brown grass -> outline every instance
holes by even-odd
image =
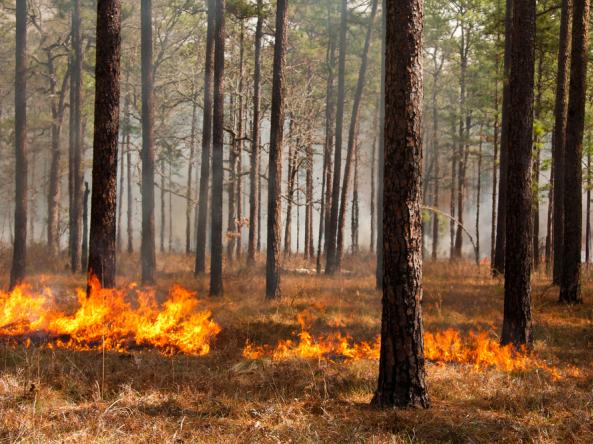
[[[298,330],[296,314],[309,310],[314,334],[339,330],[350,333],[356,340],[370,340],[377,334],[380,320],[380,296],[374,289],[372,270],[363,260],[346,264],[350,273],[333,278],[300,275],[287,272],[283,278],[284,299],[270,304],[263,300],[263,267],[253,271],[238,266],[228,267],[224,299],[207,300],[207,278],[196,281],[188,271],[192,260],[178,255],[159,258],[163,267],[158,285],[163,294],[174,281],[196,290],[223,329],[207,358],[180,357],[166,358],[152,351],[129,354],[109,354],[0,347],[0,441],[5,442],[414,442],[593,442],[593,319],[591,285],[585,288],[586,305],[571,307],[556,305],[556,292],[542,276],[536,276],[534,294],[536,355],[568,376],[558,381],[540,370],[509,374],[494,369],[478,372],[470,366],[428,363],[428,382],[432,406],[431,410],[375,411],[368,406],[376,381],[378,363],[371,361],[343,362],[294,360],[289,362],[245,361],[240,354],[246,340],[272,344]],[[471,265],[442,264],[426,266],[424,308],[426,329],[434,331],[450,327],[464,331],[486,329],[496,336],[501,324],[503,282],[491,279],[485,269],[479,271]],[[33,283],[43,280],[60,290],[82,284],[80,276],[50,275],[31,277]],[[122,282],[136,279],[137,258],[122,258]],[[302,261],[293,261],[285,268],[294,269],[308,266]]]

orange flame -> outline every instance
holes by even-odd
[[[78,308],[73,315],[67,315],[56,309],[55,296],[48,287],[38,294],[28,286],[22,285],[7,293],[0,291],[0,338],[8,338],[12,343],[25,342],[37,342],[50,348],[54,347],[81,350],[96,350],[125,351],[140,347],[153,347],[167,355],[179,353],[201,356],[209,353],[211,340],[220,332],[220,328],[211,318],[211,312],[196,310],[199,303],[195,294],[177,285],[171,288],[168,298],[160,308],[153,290],[135,290],[137,297],[137,307],[133,306],[126,298],[133,286],[128,289],[102,289],[97,279],[91,279],[92,290],[89,299],[83,290],[77,290]]]
[[[561,378],[558,370],[528,354],[523,350],[517,351],[511,346],[502,346],[486,332],[471,332],[464,338],[457,330],[449,329],[444,331],[435,333],[427,332],[424,339],[425,358],[430,361],[441,363],[455,363],[471,365],[477,370],[493,368],[508,372],[532,369],[544,369],[555,379]],[[297,334],[298,340],[281,340],[273,348],[269,345],[255,345],[248,341],[243,350],[243,356],[248,359],[270,358],[274,360],[303,359],[331,359],[335,357],[352,360],[378,360],[380,355],[380,337],[376,337],[373,342],[355,342],[348,336],[336,333],[314,337],[307,330],[302,315],[298,319],[302,330]]]

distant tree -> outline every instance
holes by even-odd
[[[554,114],[555,119],[552,144],[553,217],[553,280],[554,284],[560,284],[562,273],[563,245],[564,227],[563,219],[564,215],[564,166],[566,130],[568,107],[568,94],[571,46],[570,32],[572,19],[572,8],[573,0],[562,0],[561,5],[560,30],[558,56],[558,65],[556,79],[556,92]]]
[[[210,296],[222,296],[223,291],[222,268],[222,255],[223,249],[222,240],[223,218],[223,178],[224,126],[224,84],[225,52],[225,0],[216,0],[216,22],[214,35],[215,49],[214,54],[213,117],[212,197],[211,226],[211,257]]]
[[[516,347],[527,346],[532,342],[531,297],[532,249],[532,212],[531,165],[533,142],[533,120],[535,45],[535,0],[512,0],[512,28],[510,64],[510,75],[508,83],[510,101],[508,131],[508,146],[513,148],[508,151],[508,167],[507,176],[509,193],[506,198],[506,238],[504,318],[501,340],[502,345],[512,344]]]
[[[287,42],[287,20],[288,0],[278,0],[276,11],[276,24],[274,53],[270,139],[269,160],[268,189],[267,253],[266,272],[266,298],[272,299],[281,297],[280,282],[281,206],[283,132],[284,120],[285,78],[285,58]]]
[[[425,379],[422,314],[421,308],[422,292],[422,219],[421,211],[422,139],[422,98],[423,94],[422,63],[423,0],[392,1],[387,0],[386,18],[385,139],[385,168],[391,173],[384,177],[384,269],[382,325],[378,388],[371,403],[380,408],[418,406],[425,407],[429,405]]]
[[[116,269],[116,240],[117,162],[119,119],[121,41],[120,39],[121,21],[121,7],[120,0],[99,0],[97,6],[97,32],[95,76],[96,80],[95,95],[95,113],[92,180],[91,215],[88,272],[88,279],[94,274],[105,289],[115,287]]]
[[[27,231],[28,178],[27,129],[27,1],[16,1],[16,44],[15,55],[16,59],[15,70],[15,194],[14,239],[12,265],[10,277],[10,288],[12,289],[23,281],[26,271]]]
[[[156,266],[154,211],[155,201],[154,191],[155,169],[154,124],[154,77],[152,50],[152,0],[141,0],[141,60],[142,82],[142,149],[141,153],[142,163],[142,229],[141,248],[142,282],[146,284],[154,283]]]
[[[560,302],[573,304],[581,302],[581,277],[582,227],[582,167],[583,137],[585,118],[585,106],[587,87],[587,67],[589,44],[589,30],[590,0],[573,0],[573,19],[569,98],[566,131],[564,165],[565,172],[564,177],[564,228],[562,269],[560,291]]]
[[[208,0],[208,17],[206,45],[206,49],[204,61],[204,98],[202,132],[202,145],[200,178],[196,242],[196,258],[194,271],[196,275],[204,273],[206,268],[206,235],[208,211],[208,204],[210,180],[210,159],[212,143],[212,101],[213,97],[212,82],[214,70],[214,51],[215,27],[217,0]]]

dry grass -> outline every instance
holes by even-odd
[[[198,291],[223,329],[209,356],[202,358],[179,356],[169,359],[150,351],[128,355],[25,349],[0,348],[0,442],[407,442],[593,442],[593,319],[591,286],[586,286],[585,305],[569,308],[555,304],[556,293],[542,276],[537,276],[534,294],[537,355],[569,376],[557,381],[539,370],[510,374],[495,370],[476,372],[471,366],[428,364],[428,380],[432,406],[431,410],[373,411],[368,406],[376,381],[378,363],[370,361],[346,362],[314,361],[245,361],[240,353],[247,338],[257,343],[274,343],[298,330],[296,315],[307,309],[311,315],[313,332],[348,331],[356,340],[370,340],[379,332],[380,296],[374,290],[372,270],[365,262],[349,263],[346,267],[353,272],[333,278],[287,274],[283,277],[284,299],[271,304],[263,301],[263,267],[255,271],[230,266],[225,283],[225,297],[220,300],[207,300],[207,279],[197,281],[187,272],[192,260],[175,255],[160,259],[163,267],[158,287],[164,292],[171,283],[178,282]],[[428,265],[425,274],[424,314],[428,331],[453,327],[465,331],[488,328],[495,336],[501,324],[502,282],[490,279],[486,271],[466,265]],[[32,277],[32,283],[42,279],[58,289],[82,284],[80,278],[56,274]],[[135,279],[137,258],[123,258],[121,282]],[[295,269],[307,265],[295,260],[288,268]]]

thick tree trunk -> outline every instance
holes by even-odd
[[[511,344],[518,348],[531,345],[532,337],[531,302],[532,240],[532,208],[531,167],[533,143],[534,60],[535,38],[535,0],[513,0],[513,17],[509,88],[510,105],[509,109],[511,117],[508,127],[508,144],[513,147],[508,152],[508,189],[513,191],[508,193],[506,201],[506,240],[504,317],[501,341],[502,345]]]
[[[152,34],[152,0],[141,0],[141,48],[142,92],[142,222],[141,256],[142,272],[142,283],[149,284],[154,283],[156,267],[155,236],[154,207],[155,148],[154,143],[154,94]]]
[[[422,142],[421,138],[422,118],[422,50],[423,0],[387,1],[386,91],[385,162],[389,174],[384,177],[384,279],[380,362],[378,386],[372,402],[375,406],[384,408],[394,406],[401,407],[416,406],[429,407],[425,379],[423,333],[421,304],[422,296],[422,223],[421,208]]]
[[[582,302],[581,291],[582,218],[582,159],[586,93],[587,83],[587,67],[589,43],[589,30],[590,0],[573,0],[573,19],[569,99],[566,130],[566,138],[564,164],[565,171],[564,178],[564,231],[562,269],[560,291],[560,301],[569,304]]]
[[[492,266],[492,272],[494,276],[504,274],[506,253],[505,254],[506,238],[506,219],[508,176],[509,140],[510,104],[511,99],[509,88],[511,64],[511,54],[513,23],[513,4],[514,0],[506,0],[505,25],[505,40],[503,92],[502,115],[500,156],[500,170],[498,208],[498,219],[496,236],[495,257]]]
[[[199,275],[205,273],[206,269],[206,250],[207,228],[209,201],[210,169],[212,142],[212,107],[213,93],[212,84],[214,68],[215,24],[217,0],[208,0],[208,22],[206,46],[206,50],[204,62],[204,100],[202,134],[202,146],[200,179],[196,241],[196,257],[194,271],[195,275]]]
[[[13,254],[10,278],[10,290],[22,283],[26,273],[27,231],[28,174],[27,143],[27,30],[27,1],[18,1],[16,5],[16,37],[15,56],[16,60],[15,69],[15,198]]]
[[[81,116],[82,112],[82,55],[81,14],[81,0],[72,0],[72,44],[73,50],[70,95],[70,155],[69,170],[70,192],[69,223],[69,248],[71,268],[72,273],[82,270],[81,263],[81,235],[83,188],[83,180],[82,157],[83,153],[82,144]]]
[[[337,238],[339,210],[340,204],[340,190],[341,172],[344,116],[345,100],[345,87],[346,53],[347,49],[346,44],[346,39],[348,24],[348,0],[342,0],[341,19],[339,45],[338,82],[335,140],[334,167],[330,220],[328,225],[327,236],[326,265],[325,274],[334,274],[336,270]]]
[[[337,243],[336,255],[334,264],[335,270],[340,271],[344,249],[345,227],[345,221],[348,204],[348,197],[356,146],[356,138],[358,133],[360,109],[366,81],[366,74],[368,63],[368,55],[372,37],[372,32],[378,5],[378,0],[373,0],[371,13],[369,20],[365,42],[361,58],[361,62],[351,116],[348,141],[347,155],[342,185],[338,220]]]
[[[556,81],[556,94],[554,114],[555,120],[552,147],[552,170],[553,192],[553,282],[559,286],[562,272],[564,224],[564,166],[566,133],[568,106],[568,94],[570,63],[571,41],[570,37],[572,18],[573,0],[562,0],[561,7],[561,20],[559,41],[558,66]]]
[[[223,266],[223,245],[222,241],[223,227],[223,185],[224,180],[223,167],[224,143],[224,79],[225,57],[225,0],[216,0],[216,21],[214,37],[215,44],[214,61],[213,108],[212,143],[212,200],[211,223],[211,257],[210,296],[222,296],[223,288],[222,270]]]
[[[266,284],[266,297],[270,299],[279,298],[281,294],[280,285],[280,274],[281,214],[282,151],[283,147],[284,107],[285,91],[285,57],[287,42],[287,22],[288,0],[278,0],[276,11],[276,24],[274,54],[273,73],[270,144],[269,157],[268,200],[267,243]]]
[[[253,106],[252,139],[250,161],[251,165],[250,174],[250,203],[248,245],[248,265],[255,265],[255,258],[259,217],[258,218],[259,209],[261,202],[259,198],[260,150],[260,104],[261,100],[260,93],[261,85],[261,49],[263,34],[263,26],[264,18],[262,9],[263,7],[263,0],[257,0],[257,10],[258,14],[255,37],[253,88]]]
[[[95,110],[94,138],[93,149],[93,173],[88,273],[88,290],[90,290],[90,279],[94,274],[104,288],[115,288],[116,268],[116,244],[117,161],[119,118],[121,41],[120,36],[121,25],[120,18],[121,5],[119,0],[98,0],[97,27]]]

